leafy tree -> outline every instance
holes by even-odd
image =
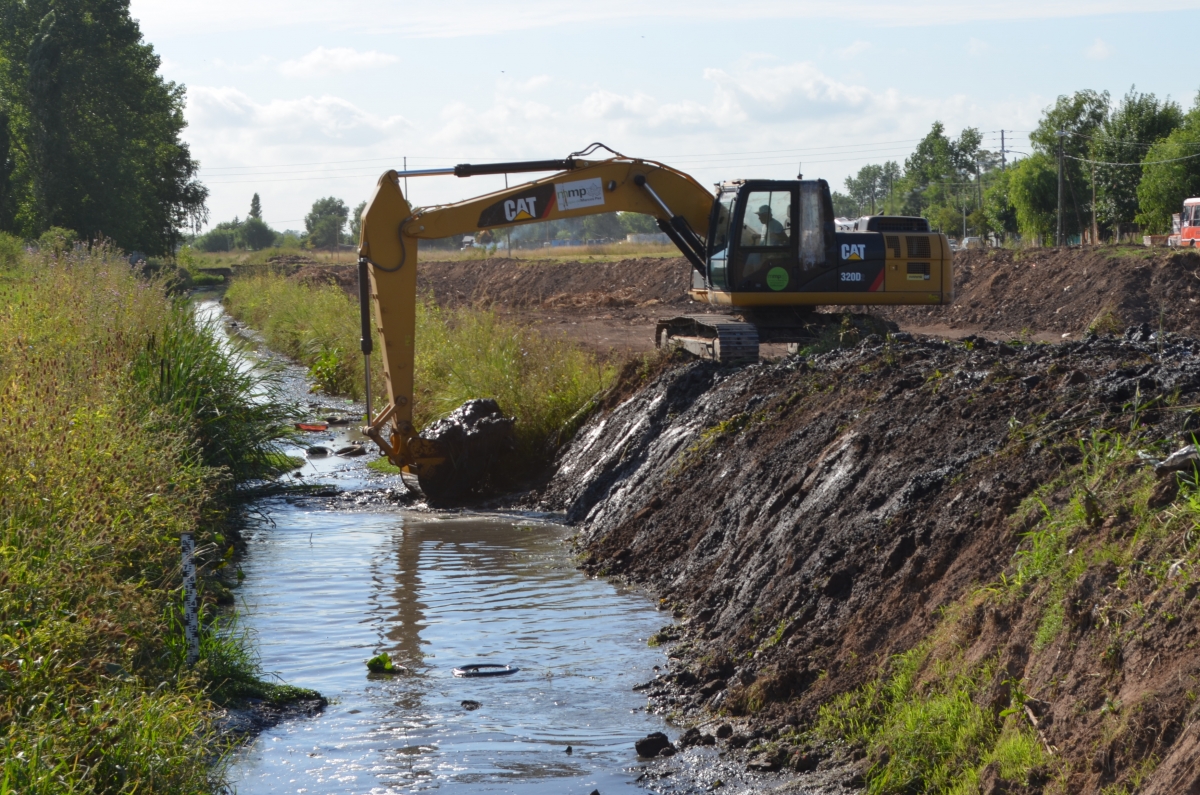
[[[1155,142],[1166,137],[1181,124],[1183,115],[1179,106],[1169,100],[1160,101],[1152,94],[1140,94],[1132,88],[1102,126],[1098,135],[1091,140],[1090,159],[1103,162],[1141,164],[1146,152]],[[1113,227],[1115,236],[1119,236],[1122,225],[1133,222],[1138,211],[1138,187],[1142,177],[1141,165],[1096,165],[1094,170],[1098,197],[1096,211],[1098,223]]]
[[[193,244],[199,250],[212,253],[229,251],[235,248],[242,223],[236,218],[232,221],[217,223],[208,233],[196,238]]]
[[[618,214],[625,234],[644,234],[655,233],[660,231],[656,223],[656,219],[652,216],[639,213],[627,212],[623,212]]]
[[[1194,106],[1184,118],[1180,126],[1163,139],[1152,145],[1147,151],[1137,191],[1139,210],[1135,220],[1149,233],[1165,233],[1170,229],[1171,215],[1180,211],[1184,198],[1200,196],[1200,94],[1198,94]]]
[[[849,196],[857,206],[857,214],[875,214],[877,202],[881,202],[886,194],[886,185],[882,165],[864,165],[855,176],[846,178],[845,185]]]
[[[1055,229],[1057,210],[1057,163],[1049,156],[1039,152],[1016,163],[1009,172],[1009,197],[1016,216],[1017,225],[1022,236],[1033,240],[1042,241]]]
[[[52,226],[67,227],[86,237],[107,236],[124,248],[160,254],[171,253],[184,225],[194,227],[206,219],[206,190],[196,179],[198,165],[179,136],[184,128],[184,86],[165,81],[157,74],[160,61],[129,14],[129,0],[0,0],[0,118],[0,227],[31,238]]]
[[[857,202],[850,196],[836,191],[832,191],[831,195],[835,216],[846,218],[853,218],[858,216],[859,206]]]
[[[252,197],[250,209],[248,217],[253,219],[257,219],[261,221],[262,217],[261,204],[259,194],[254,193]]]
[[[984,193],[984,205],[983,210],[987,228],[1002,238],[1019,232],[1017,213],[1010,197],[1011,169],[994,173],[992,182]]]
[[[275,243],[276,233],[259,217],[250,216],[244,221],[238,231],[238,240],[245,247],[252,250],[260,250],[271,246]]]
[[[1042,118],[1030,138],[1034,151],[1052,159],[1057,169],[1058,132],[1063,131],[1064,173],[1064,227],[1067,234],[1077,234],[1090,226],[1092,181],[1090,165],[1082,162],[1089,159],[1091,142],[1097,137],[1108,118],[1110,106],[1110,94],[1084,89],[1069,96],[1059,96],[1054,105],[1044,111]]]
[[[625,235],[625,228],[618,214],[614,213],[604,213],[585,217],[583,221],[583,232],[586,239],[622,239]]]
[[[350,228],[350,236],[351,242],[355,245],[359,245],[361,236],[361,218],[362,214],[365,210],[367,202],[363,200],[354,210],[351,215],[349,224]]]
[[[327,197],[315,201],[311,210],[305,217],[306,241],[311,248],[334,248],[345,235],[345,226],[350,211],[342,200],[332,197]]]

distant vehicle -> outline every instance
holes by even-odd
[[[1194,247],[1200,244],[1200,198],[1189,198],[1184,201],[1181,213],[1172,215],[1172,233],[1167,239],[1167,245],[1171,247]]]

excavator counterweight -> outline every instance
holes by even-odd
[[[657,324],[655,344],[680,346],[698,355],[729,363],[756,361],[760,342],[802,343],[813,335],[809,312],[818,305],[944,304],[953,300],[950,246],[944,235],[931,232],[925,219],[876,216],[859,232],[836,231],[829,188],[825,180],[745,180],[723,183],[712,193],[690,176],[659,162],[626,157],[608,149],[613,156],[602,160],[584,159],[603,146],[596,144],[565,159],[476,165],[383,174],[363,214],[359,254],[364,356],[371,354],[370,304],[375,306],[375,330],[381,342],[388,404],[363,430],[429,499],[464,496],[480,468],[494,464],[496,443],[485,454],[420,434],[413,422],[416,286],[419,241],[615,211],[649,214],[690,263],[693,298],[725,312],[664,319]],[[401,177],[542,172],[556,170],[557,174],[449,205],[413,209],[400,189]]]

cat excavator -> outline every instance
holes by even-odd
[[[953,300],[952,255],[946,235],[931,232],[924,217],[875,216],[859,220],[847,233],[836,229],[829,185],[823,180],[738,180],[721,183],[711,192],[690,176],[659,162],[627,157],[598,143],[563,159],[485,164],[461,164],[451,168],[384,172],[362,215],[358,262],[363,355],[369,358],[376,334],[381,344],[388,405],[378,414],[370,413],[371,389],[367,383],[368,425],[362,430],[401,471],[407,484],[433,499],[467,477],[465,448],[450,450],[443,441],[423,437],[413,423],[414,365],[419,241],[616,211],[648,214],[688,260],[691,270],[691,298],[725,311],[666,318],[656,324],[656,345],[677,347],[723,363],[756,362],[761,342],[801,344],[812,339],[812,309],[819,305],[939,305]],[[550,176],[453,204],[413,208],[401,190],[402,178],[451,175],[459,177],[554,171]],[[370,305],[374,304],[376,325],[372,329]],[[601,148],[609,155],[592,160]]]

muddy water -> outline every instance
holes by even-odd
[[[633,740],[662,727],[659,720],[640,711],[646,702],[630,688],[653,676],[662,659],[645,641],[664,621],[644,598],[580,576],[563,550],[564,527],[502,518],[324,512],[269,505],[275,527],[263,526],[254,533],[241,591],[247,623],[257,633],[265,667],[288,681],[321,690],[333,703],[316,718],[291,720],[265,733],[239,756],[232,772],[239,793],[368,793],[436,789],[451,792],[613,792],[632,787]],[[511,676],[483,679],[456,679],[453,667],[482,662],[513,664],[522,670]],[[411,671],[396,677],[368,676],[363,661],[382,650]],[[482,704],[477,710],[463,709],[465,699]]]
[[[264,669],[291,683],[320,690],[331,704],[316,717],[288,719],[259,736],[234,756],[227,774],[239,793],[385,793],[435,790],[456,793],[574,793],[638,791],[634,740],[665,727],[661,719],[644,713],[645,700],[632,687],[655,676],[666,657],[645,640],[669,620],[646,597],[585,576],[576,569],[564,542],[570,529],[540,519],[405,511],[369,512],[329,508],[324,501],[271,499],[256,505],[262,518],[249,528],[239,596],[243,624],[255,634]],[[328,483],[344,490],[395,487],[395,481],[365,469],[363,458],[314,457],[297,475],[304,481]],[[307,396],[302,369],[287,369],[293,395],[316,414],[353,412],[352,404]],[[454,678],[453,667],[483,662],[516,665],[517,674],[487,679]],[[383,650],[409,671],[393,677],[369,675],[363,661]],[[349,428],[310,436],[309,443],[334,447],[358,435]],[[222,322],[219,304],[198,302],[197,316]]]

